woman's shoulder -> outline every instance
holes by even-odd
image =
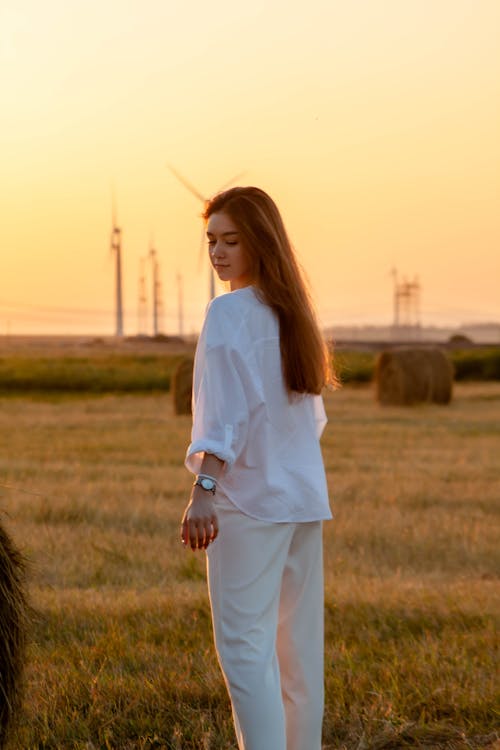
[[[241,350],[251,347],[255,326],[261,327],[258,321],[261,317],[262,309],[267,307],[259,299],[253,287],[244,287],[233,292],[229,292],[213,299],[208,306],[205,321],[206,342],[208,347],[222,345]]]
[[[226,345],[240,341],[242,331],[248,318],[249,309],[256,304],[260,304],[251,288],[246,286],[244,289],[234,291],[218,296],[211,301],[206,311],[205,326],[208,346],[215,346],[222,343]]]
[[[214,298],[210,303],[208,307],[208,311],[213,311],[213,314],[237,314],[239,310],[244,313],[247,308],[256,304],[260,304],[257,295],[253,286],[248,286],[241,289],[226,293]]]
[[[225,321],[231,324],[231,329],[239,321],[245,321],[251,309],[261,305],[253,287],[244,287],[244,288],[223,294],[213,299],[208,306],[206,315],[207,319],[213,319],[222,323]]]

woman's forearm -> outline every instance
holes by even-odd
[[[201,466],[200,473],[205,474],[217,480],[221,474],[224,463],[223,461],[213,454],[208,453],[204,453]]]

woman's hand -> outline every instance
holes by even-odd
[[[201,549],[205,549],[209,546],[210,542],[214,541],[218,534],[218,522],[212,494],[204,490],[198,486],[194,486],[190,500],[183,515],[181,529],[181,540],[185,546],[190,546],[192,550]]]

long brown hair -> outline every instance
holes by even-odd
[[[277,206],[265,192],[255,187],[235,187],[216,195],[207,203],[204,213],[205,222],[213,213],[226,213],[237,227],[250,263],[253,282],[267,304],[276,312],[279,321],[282,367],[285,383],[290,392],[318,394],[325,385],[334,385],[336,381],[331,364],[331,358],[319,328],[311,300]]]

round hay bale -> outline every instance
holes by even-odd
[[[181,360],[173,374],[172,381],[172,392],[174,411],[175,415],[190,415],[192,412],[192,395],[193,373],[194,361],[193,357],[186,357]]]
[[[423,348],[402,347],[392,350],[387,350],[380,353],[377,359],[375,367],[375,375],[376,397],[379,403],[385,405],[411,405],[424,402],[432,402],[442,404],[446,404],[450,402],[452,394],[453,368],[445,352],[435,347]]]
[[[432,364],[433,385],[432,392],[432,402],[435,403],[445,405],[449,404],[452,398],[454,371],[453,365],[446,352],[441,349],[435,347],[428,350],[428,355],[431,360]]]
[[[28,607],[25,591],[25,565],[24,560],[0,522],[0,748],[4,748],[7,738],[7,734],[19,705],[24,661],[24,653],[27,639]]]

